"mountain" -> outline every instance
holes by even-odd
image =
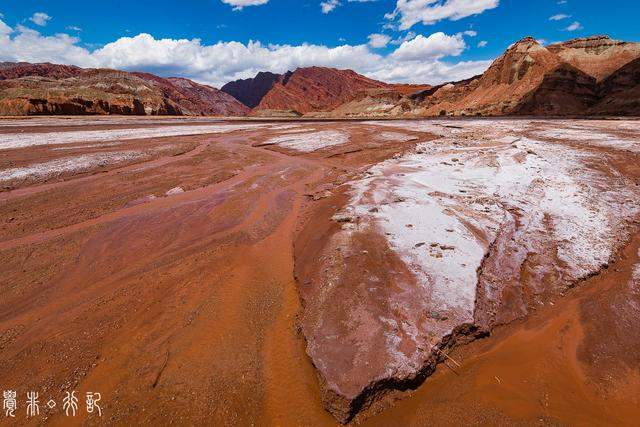
[[[251,78],[230,82],[221,87],[222,91],[232,96],[248,107],[253,108],[257,106],[265,95],[269,92],[276,82],[281,79],[282,75],[268,72],[260,72],[253,78]]]
[[[307,68],[300,68],[292,72],[287,72],[278,79],[257,105],[256,110],[293,110],[303,114],[312,112],[332,110],[342,104],[351,100],[363,91],[370,89],[389,88],[391,85],[364,77],[351,70],[340,70],[332,68],[318,67],[311,67]]]
[[[0,63],[0,115],[71,114],[115,114],[138,115],[200,115],[243,116],[250,112],[248,108],[229,95],[212,87],[181,78],[164,78],[146,73],[136,73],[107,69],[84,69],[77,67],[52,64]]]
[[[640,116],[640,58],[637,58],[622,67],[610,75],[598,85],[598,89],[599,101],[591,108],[590,113],[596,115],[631,115]]]
[[[640,98],[640,77],[639,72],[640,44],[613,40],[605,36],[595,36],[555,44],[545,47],[531,37],[527,37],[513,44],[481,75],[462,81],[448,83],[403,96],[381,92],[377,96],[361,95],[327,113],[327,117],[377,117],[474,116],[537,115],[541,116],[626,115],[638,114]]]
[[[562,61],[572,65],[578,69],[600,81],[604,79],[626,64],[639,57],[640,57],[640,44],[615,40],[603,35],[584,38],[580,38],[561,43],[552,44],[547,47],[549,51],[557,55]]]
[[[182,78],[163,78],[151,74],[102,69],[84,69],[72,66],[48,64],[0,63],[0,115],[43,114],[168,114],[275,117],[313,117],[346,118],[533,115],[542,116],[640,115],[640,43],[618,41],[605,36],[592,36],[544,46],[531,37],[526,37],[510,46],[483,74],[469,79],[432,86],[424,85],[389,84],[360,75],[353,71],[322,67],[301,68],[281,74],[262,72],[251,78],[228,83],[220,90]]]

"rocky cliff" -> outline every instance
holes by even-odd
[[[147,73],[135,73],[106,69],[83,69],[76,67],[52,64],[2,63],[0,67],[0,115],[75,114],[173,115],[205,115],[238,116],[246,115],[249,109],[231,96],[212,87],[181,78],[163,78]]]

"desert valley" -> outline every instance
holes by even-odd
[[[166,78],[147,73],[27,62],[0,63],[0,148],[0,380],[22,392],[38,388],[43,403],[71,390],[100,391],[107,424],[250,425],[636,425],[640,412],[640,44],[596,36],[544,45],[530,37],[517,41],[480,76],[438,85],[385,83],[348,70],[309,66],[280,74],[266,72],[216,88],[183,78]],[[60,408],[42,407],[43,422],[66,423]],[[78,413],[76,423],[96,423],[90,414]]]

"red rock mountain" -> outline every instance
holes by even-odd
[[[455,115],[487,115],[621,115],[638,114],[638,87],[640,80],[638,73],[638,59],[640,55],[640,44],[616,41],[604,36],[595,36],[544,47],[531,37],[524,38],[513,45],[489,67],[483,75],[465,81],[446,84],[410,96],[412,103],[408,107],[400,101],[404,108],[405,115],[422,116]]]
[[[163,78],[147,73],[135,73],[106,69],[83,69],[71,66],[48,64],[2,63],[0,67],[0,115],[67,114],[124,114],[147,115],[201,115],[242,116],[248,113],[249,109],[234,98],[212,87],[181,78]]]
[[[322,67],[311,67],[309,68],[301,68],[283,75],[262,99],[256,109],[261,110],[292,110],[302,113],[331,110],[346,102],[350,101],[360,93],[369,89],[389,88],[391,85],[364,77],[351,70],[340,70]]]
[[[282,75],[268,72],[260,72],[255,77],[231,82],[222,86],[221,90],[232,96],[250,108],[256,107],[262,99],[282,77]]]
[[[593,36],[545,46],[529,36],[515,43],[481,75],[462,81],[443,84],[438,86],[389,84],[368,78],[352,71],[321,67],[302,68],[283,74],[259,73],[255,78],[235,81],[224,86],[222,91],[184,79],[176,78],[163,78],[149,74],[48,64],[0,63],[0,114],[178,114],[201,115],[247,115],[265,116],[292,117],[302,115],[321,117],[388,117],[532,115],[638,115],[640,43],[622,42],[603,36]]]
[[[640,44],[636,43],[620,41],[611,39],[607,36],[600,35],[590,37],[571,40],[566,42],[549,45],[547,49],[558,56],[562,61],[572,65],[576,68],[600,81],[604,79],[626,64],[639,57],[640,57]]]
[[[628,63],[610,75],[598,85],[598,92],[599,100],[590,110],[591,114],[600,115],[627,115],[640,116],[640,57]]]

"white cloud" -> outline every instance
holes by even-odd
[[[412,39],[416,37],[416,33],[412,31],[409,31],[403,36],[397,38],[391,41],[390,43],[394,45],[399,45],[406,41],[412,40]]]
[[[320,4],[322,11],[322,13],[327,14],[334,10],[334,9],[341,4],[338,0],[328,0],[326,1],[320,3]]]
[[[39,32],[21,25],[17,26],[13,32],[7,32],[5,23],[0,20],[0,57],[2,61],[53,62],[91,67],[100,65],[85,48],[77,46],[79,39],[65,34],[58,34],[51,36],[43,36]]]
[[[581,23],[577,21],[576,21],[572,23],[572,24],[565,28],[566,31],[570,31],[571,32],[584,29]]]
[[[563,14],[557,14],[552,16],[548,19],[551,21],[558,21],[566,19],[571,17],[571,15]]]
[[[460,34],[452,36],[447,35],[441,32],[438,32],[426,37],[422,35],[418,35],[411,40],[403,42],[391,55],[394,59],[404,61],[421,61],[437,59],[448,56],[459,56],[467,46]]]
[[[500,0],[397,0],[396,7],[392,13],[385,15],[386,18],[392,20],[399,18],[400,23],[399,28],[405,30],[420,22],[426,25],[432,25],[439,21],[447,19],[452,20],[457,20],[482,13],[487,10],[498,7]]]
[[[29,19],[30,21],[39,26],[44,26],[46,25],[48,21],[52,19],[48,14],[41,12],[35,12]]]
[[[382,34],[370,34],[368,37],[369,42],[368,43],[370,47],[375,48],[383,48],[387,46],[391,40],[391,39],[388,35]]]
[[[460,34],[465,35],[471,37],[475,37],[477,36],[477,32],[473,30],[468,30],[463,32]]]
[[[483,40],[478,43],[477,47],[482,48],[487,46],[488,44],[488,42],[484,40]]]
[[[267,4],[269,0],[221,0],[223,4],[224,3],[233,6],[233,10],[242,10],[242,8],[249,6],[255,6]]]
[[[68,27],[64,27],[68,30],[73,31],[78,31],[76,32],[82,31],[82,28],[77,26],[66,26]]]
[[[92,51],[80,46],[79,38],[64,34],[46,36],[23,26],[17,26],[14,31],[0,20],[0,61],[50,62],[77,65],[83,67],[102,67],[136,71],[146,71],[165,76],[181,76],[218,87],[232,80],[252,77],[260,71],[268,71],[280,73],[302,67],[315,65],[354,70],[369,77],[389,82],[408,82],[438,84],[447,81],[463,79],[482,72],[488,67],[490,61],[477,61],[453,63],[445,61],[445,57],[459,55],[466,46],[461,36],[436,33],[427,37],[420,35],[405,41],[390,55],[376,54],[369,45],[344,45],[333,47],[312,44],[290,45],[274,45],[251,41],[246,44],[234,41],[204,44],[198,39],[157,39],[148,34],[139,34],[134,37],[123,37]]]
[[[0,49],[2,45],[2,37],[9,34],[13,32],[13,29],[1,20],[0,21]]]

